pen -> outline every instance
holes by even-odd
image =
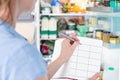
[[[73,42],[75,42],[75,40],[68,35],[62,32],[61,31],[60,36],[62,36],[66,38]],[[80,43],[79,43],[80,45],[82,44]]]

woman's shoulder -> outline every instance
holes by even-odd
[[[14,42],[13,43],[13,47],[14,46],[14,44],[17,51],[23,51],[21,52],[25,51],[24,52],[30,51],[30,52],[34,51],[35,53],[35,50],[38,54],[37,48],[31,44],[25,39],[16,38],[12,40],[14,41],[11,40],[11,42]]]

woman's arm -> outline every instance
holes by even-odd
[[[55,61],[48,65],[47,69],[48,71],[48,76],[49,80],[51,79],[49,78],[53,78],[52,77],[57,71],[64,63],[65,62],[61,59],[59,58],[55,60]]]

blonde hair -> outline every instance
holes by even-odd
[[[8,21],[11,17],[12,20],[11,8],[10,3],[11,5],[11,0],[0,0],[0,19],[3,19],[3,16],[7,16],[6,17],[4,20],[4,21]],[[8,10],[8,11],[7,15],[5,15],[7,10]],[[3,11],[3,12],[2,13],[2,11]]]

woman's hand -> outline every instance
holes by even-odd
[[[73,53],[73,52],[78,44],[79,44],[79,42],[78,38],[74,35],[73,34],[69,36],[71,37],[76,41],[72,43],[71,42],[69,39],[64,39],[62,43],[61,51],[61,55],[58,57],[65,62],[67,62]]]
[[[100,76],[101,78],[101,73],[97,73],[90,78],[87,80],[97,80]]]

